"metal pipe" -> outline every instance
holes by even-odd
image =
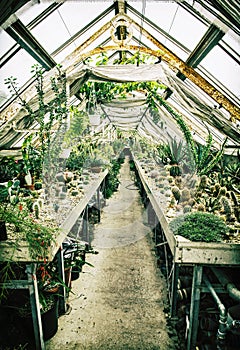
[[[240,290],[230,281],[229,277],[225,274],[223,270],[219,270],[216,268],[210,268],[218,279],[221,284],[226,288],[228,293],[231,298],[239,302],[240,302]]]
[[[217,338],[218,340],[223,341],[225,340],[227,329],[227,311],[225,307],[219,298],[217,294],[206,276],[204,276],[203,279],[204,282],[208,288],[214,299],[217,304],[220,314],[219,325],[218,329]]]

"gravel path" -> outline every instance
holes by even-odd
[[[135,186],[133,176],[130,172],[128,159],[127,157],[120,171],[120,182],[119,190],[108,200],[102,214],[101,222],[94,227],[94,237],[92,247],[100,253],[96,255],[87,255],[87,259],[94,267],[84,265],[84,271],[78,280],[72,282],[74,292],[70,294],[69,302],[72,308],[70,314],[61,316],[59,320],[59,329],[57,333],[46,345],[47,350],[71,350],[75,349],[86,350],[175,350],[174,342],[168,337],[166,317],[164,310],[167,305],[165,280],[156,266],[156,260],[154,254],[154,248],[149,227],[145,223],[145,214],[138,191]]]

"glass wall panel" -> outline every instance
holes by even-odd
[[[2,57],[16,42],[2,29],[0,29],[0,57]]]
[[[8,78],[11,76],[16,77],[19,85],[19,88],[25,84],[32,76],[31,73],[31,69],[32,65],[36,64],[36,62],[26,51],[22,50],[21,50],[17,54],[2,67],[0,71],[0,88],[1,100],[0,104],[3,104],[7,99],[11,97],[11,95],[8,90],[6,85],[4,83],[4,79]]]

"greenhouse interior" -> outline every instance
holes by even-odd
[[[240,94],[240,3],[236,0],[134,0],[83,1],[71,0],[3,0],[0,4],[1,33],[0,88],[0,350],[240,350],[240,345]]]

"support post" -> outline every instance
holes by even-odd
[[[84,240],[90,244],[89,239],[89,232],[88,215],[88,204],[85,208],[84,214],[83,217],[83,236]]]
[[[43,334],[41,317],[39,301],[38,288],[37,284],[36,271],[36,266],[35,262],[30,264],[26,265],[26,270],[29,286],[29,292],[31,308],[34,333],[35,340],[36,350],[45,350],[45,346],[43,338]]]
[[[172,280],[171,297],[170,303],[171,305],[171,317],[176,317],[177,313],[177,290],[179,275],[179,264],[173,262],[173,273]]]
[[[200,296],[201,289],[202,273],[202,266],[198,265],[194,265],[192,286],[191,299],[190,314],[189,327],[187,339],[187,350],[192,350],[196,349],[196,344],[198,328],[198,318],[199,314]]]
[[[101,218],[101,208],[100,193],[100,189],[98,186],[97,193],[97,207],[98,219],[98,223],[100,222]]]
[[[57,259],[58,272],[61,279],[65,284],[64,264],[64,261],[62,245],[61,246],[56,255]],[[59,305],[59,314],[65,314],[67,310],[66,301],[66,289],[64,286],[60,286],[60,290]]]

